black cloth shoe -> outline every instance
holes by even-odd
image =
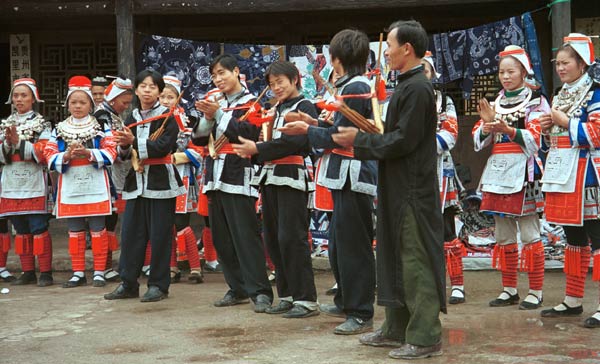
[[[65,288],[73,288],[86,285],[87,281],[85,276],[81,277],[74,275],[69,279],[69,280],[63,283],[62,287]],[[77,279],[72,279],[75,278]]]
[[[176,271],[172,270],[170,273],[170,279],[171,279],[170,283],[173,284],[175,283],[179,283],[181,279],[181,273],[180,271]]]
[[[98,274],[93,276],[93,280],[92,283],[93,287],[102,287],[106,286],[106,280],[105,280],[103,275]]]
[[[400,347],[404,344],[403,340],[393,339],[394,338],[389,338],[383,335],[383,331],[380,329],[376,330],[376,331],[362,335],[359,339],[360,343],[365,345],[377,347]]]
[[[533,303],[528,301],[522,301],[519,305],[519,309],[522,310],[531,310],[536,309],[542,306],[543,300],[543,298],[540,299],[537,295],[530,293],[529,292],[528,296],[533,296],[537,301],[537,303]]]
[[[337,317],[345,318],[346,316],[342,309],[341,309],[334,304],[320,304],[319,306],[319,310],[325,314],[330,316]]]
[[[284,300],[281,300],[278,304],[278,305],[270,307],[265,310],[265,313],[270,314],[282,314],[287,312],[291,310],[294,306],[292,302]]]
[[[168,297],[168,293],[163,292],[156,286],[149,286],[148,289],[141,299],[140,301],[143,302],[156,302],[167,298]]]
[[[583,313],[583,308],[581,305],[576,307],[570,307],[565,303],[563,302],[560,304],[567,308],[564,310],[557,310],[553,308],[541,311],[541,317],[561,317],[578,316]]]
[[[506,299],[497,298],[489,302],[489,306],[492,307],[501,307],[518,304],[520,300],[518,293],[514,295],[512,295],[508,292],[507,291],[503,291],[503,293],[505,293],[510,297]]]
[[[216,267],[213,267],[209,265],[205,262],[202,267],[203,267],[203,270],[208,273],[222,273],[223,271],[221,265],[219,264],[218,263]]]
[[[451,296],[449,298],[449,304],[460,304],[465,302],[465,294],[464,290],[457,288],[452,288],[451,292]],[[454,291],[458,291],[458,292],[462,293],[462,297],[454,296],[453,295]]]
[[[21,274],[17,279],[11,282],[11,285],[24,285],[33,284],[37,283],[37,279],[36,275],[34,271],[26,271]]]
[[[343,335],[353,335],[363,333],[372,330],[373,326],[373,320],[371,319],[367,320],[363,320],[359,318],[353,317],[348,317],[346,321],[340,325],[339,325],[333,330],[334,334]]]
[[[431,346],[419,346],[406,343],[401,347],[397,349],[390,351],[388,355],[392,358],[397,359],[418,359],[425,358],[442,355],[442,343],[440,342],[436,344]]]
[[[188,280],[189,282],[197,284],[205,282],[204,281],[204,280],[202,272],[196,271],[191,271],[189,277],[188,275]]]
[[[38,284],[39,287],[44,287],[53,285],[53,277],[51,272],[42,272],[39,277]]]
[[[12,282],[16,280],[16,279],[17,278],[10,274],[7,269],[2,269],[1,271],[0,269],[0,274],[4,272],[8,272],[9,274],[8,276],[2,277],[0,275],[0,281],[5,282]]]
[[[139,296],[139,288],[137,289],[127,289],[122,285],[124,284],[121,284],[112,292],[104,295],[104,299],[109,300],[125,299],[132,298],[138,298]]]
[[[213,305],[216,307],[225,307],[246,303],[250,302],[249,301],[248,297],[236,297],[235,293],[231,291],[228,291],[223,298],[217,301],[215,301]]]
[[[272,303],[270,298],[267,296],[263,294],[258,294],[260,295],[257,295],[254,301],[254,312],[259,313],[263,313],[269,308],[270,308]]]
[[[333,287],[326,290],[325,294],[329,296],[334,296],[336,295],[338,290],[337,286],[335,287]]]
[[[294,305],[293,308],[288,311],[281,316],[284,318],[305,318],[319,315],[320,313],[318,309],[311,310],[304,306],[300,305]]]
[[[600,328],[600,320],[597,319],[593,317],[588,317],[584,322],[584,327],[589,328]],[[600,311],[597,311],[597,313],[600,313]]]
[[[111,269],[106,270],[104,276],[106,281],[109,282],[119,282],[120,280],[120,278],[119,273],[118,273],[111,268]]]

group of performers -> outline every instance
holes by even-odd
[[[91,236],[94,287],[104,287],[107,281],[122,280],[115,290],[103,296],[109,300],[139,297],[139,275],[148,274],[148,289],[141,302],[154,302],[168,297],[170,283],[180,280],[176,257],[184,255],[190,264],[189,281],[200,284],[204,277],[189,214],[198,212],[206,217],[202,236],[205,258],[215,270],[217,257],[229,290],[214,305],[221,308],[253,301],[254,311],[301,319],[323,313],[345,319],[333,332],[346,335],[372,331],[377,268],[378,303],[387,307],[383,328],[360,338],[364,345],[398,347],[389,353],[393,358],[422,358],[441,354],[439,311],[446,312],[445,270],[451,279],[450,305],[466,302],[462,260],[465,246],[454,230],[455,215],[460,209],[457,193],[461,190],[450,152],[457,142],[458,120],[453,100],[428,82],[438,77],[423,28],[417,21],[392,23],[385,55],[390,68],[401,72],[382,124],[374,83],[365,75],[370,41],[360,30],[342,30],[330,42],[331,63],[337,76],[325,101],[317,104],[302,96],[299,70],[290,62],[275,61],[264,75],[277,104],[266,112],[243,82],[235,56],[219,55],[209,66],[215,88],[194,105],[202,117],[186,116],[179,104],[182,81],[147,69],[139,73],[133,81],[119,76],[98,97],[94,82],[82,75],[70,78],[65,103],[70,116],[53,127],[33,107],[42,101],[33,78],[15,80],[8,101],[16,111],[1,123],[0,240],[0,279],[17,284],[52,285],[52,243],[48,228],[50,216],[67,220],[73,275],[62,287],[71,288],[87,284],[85,273],[86,229]],[[568,244],[565,255],[566,295],[563,303],[540,312],[544,318],[582,315],[582,301],[590,260],[594,259],[592,279],[600,281],[600,201],[599,197],[600,85],[587,73],[595,60],[590,37],[571,33],[557,53],[555,69],[564,85],[550,101],[526,81],[535,76],[526,52],[514,44],[499,53],[499,78],[503,88],[493,102],[481,99],[478,109],[481,119],[472,130],[475,151],[493,147],[480,182],[482,211],[493,214],[497,231],[492,265],[502,272],[502,292],[488,304],[493,307],[518,304],[519,309],[530,310],[543,306],[544,250],[540,236],[540,212],[548,222],[564,226]],[[332,209],[328,254],[338,288],[332,304],[318,304],[308,240],[309,200]],[[11,242],[7,218],[15,229],[14,250],[21,260],[22,273],[17,279],[5,269]],[[529,290],[522,302],[517,291],[517,270],[529,272]],[[276,271],[277,305],[266,273],[265,247]],[[120,248],[115,228],[120,214],[122,230],[118,273],[112,269],[112,252]],[[315,183],[305,161],[317,150],[324,150],[315,170]],[[600,307],[584,323],[585,327],[600,328]],[[375,196],[377,200],[377,265],[373,253]],[[259,193],[262,209],[262,232],[259,227],[256,204]],[[135,106],[128,120],[121,119],[135,97]],[[37,255],[40,274],[34,273]]]

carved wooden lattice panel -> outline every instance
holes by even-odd
[[[63,105],[68,89],[67,83],[69,78],[74,75],[84,75],[91,78],[100,75],[117,75],[117,48],[115,43],[96,41],[92,42],[54,43],[43,43],[38,45],[38,81],[41,98],[46,102],[41,105],[40,112],[47,118],[57,122],[63,120],[68,115],[68,111]]]
[[[496,74],[490,74],[492,75],[479,76],[475,77],[471,94],[468,100],[463,99],[463,92],[461,88],[460,81],[446,84],[440,87],[444,92],[452,98],[455,104],[456,110],[459,117],[467,115],[478,115],[477,108],[478,100],[484,97],[488,98],[488,100],[493,100],[501,88],[501,85]]]

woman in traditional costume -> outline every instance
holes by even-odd
[[[518,304],[520,309],[528,310],[540,307],[543,299],[542,294],[544,271],[544,250],[540,235],[540,224],[538,214],[544,205],[539,182],[541,175],[540,164],[537,155],[540,143],[540,132],[539,117],[549,112],[548,102],[538,91],[534,91],[525,85],[525,78],[533,72],[528,56],[522,48],[510,45],[500,52],[499,78],[503,88],[492,105],[485,99],[480,100],[478,109],[481,119],[473,129],[475,151],[480,151],[492,144],[492,153],[487,162],[480,184],[483,195],[481,211],[494,214],[496,245],[493,252],[492,265],[502,272],[503,292],[488,304],[493,307]],[[523,244],[520,263],[520,269],[529,273],[529,293],[520,304],[517,289],[517,272],[519,264],[519,252],[517,236],[517,228],[520,232],[520,239]]]
[[[17,233],[15,237],[15,253],[19,255],[23,274],[11,284],[17,285],[32,284],[37,282],[38,286],[48,286],[53,284],[52,269],[52,244],[48,229],[49,216],[48,211],[48,175],[45,156],[43,152],[51,133],[51,126],[33,107],[36,102],[41,102],[35,81],[29,78],[15,80],[7,103],[13,105],[16,111],[0,124],[0,141],[2,148],[0,155],[0,163],[3,167],[0,185],[0,216],[9,218]],[[0,277],[4,280],[11,280],[11,275],[5,270],[7,253],[10,247],[10,236],[4,222],[0,250]],[[40,271],[39,280],[35,274],[35,258],[37,254]]]
[[[564,38],[564,43],[557,52],[555,68],[563,85],[553,99],[552,110],[539,118],[544,132],[544,143],[550,147],[546,162],[543,183],[543,190],[546,194],[546,220],[551,223],[562,225],[567,239],[564,269],[566,276],[566,289],[564,301],[553,308],[541,311],[542,317],[555,317],[578,316],[583,313],[584,286],[591,258],[593,256],[593,280],[600,281],[600,207],[598,173],[600,166],[600,154],[597,150],[600,146],[600,85],[588,74],[588,69],[594,65],[594,49],[590,38],[582,34],[573,33]],[[600,328],[600,305],[597,311],[584,321],[584,326],[591,328]]]
[[[109,126],[103,127],[92,114],[94,106],[91,90],[91,82],[86,76],[73,76],[69,81],[69,90],[67,95],[66,104],[71,115],[57,125],[44,151],[50,169],[59,173],[55,213],[57,219],[66,218],[69,232],[69,252],[71,257],[73,276],[63,284],[64,288],[78,287],[87,283],[85,275],[86,225],[87,219],[92,239],[92,250],[94,261],[93,285],[98,288],[106,285],[104,274],[109,247],[108,235],[105,226],[105,216],[112,213],[111,196],[107,166],[111,165],[116,157],[115,144]]]
[[[460,203],[458,197],[461,187],[456,175],[456,172],[450,150],[454,148],[458,134],[457,116],[455,107],[452,98],[439,90],[435,90],[435,96],[438,120],[437,127],[437,150],[438,156],[437,163],[438,179],[440,190],[441,205],[444,219],[444,250],[446,258],[446,267],[452,285],[449,304],[465,303],[463,265],[462,258],[465,254],[464,244],[457,238],[455,228],[455,216],[460,210]],[[442,76],[436,70],[431,52],[427,51],[422,62],[425,74],[430,80],[436,79]]]
[[[191,141],[190,121],[182,108],[177,105],[181,91],[181,81],[173,76],[164,76],[165,87],[159,98],[162,105],[171,108],[175,107],[174,115],[180,126],[180,130],[177,141],[177,149],[173,154],[173,163],[177,169],[187,192],[177,197],[175,214],[176,240],[177,244],[173,244],[171,256],[171,276],[172,282],[179,281],[181,274],[177,266],[177,254],[185,256],[189,263],[190,269],[188,280],[193,283],[203,283],[203,277],[198,249],[196,243],[197,239],[190,225],[190,213],[195,213],[197,209],[199,187],[196,176],[202,162],[200,151],[201,147],[195,146]]]
[[[112,165],[108,167],[111,183],[113,203],[113,210],[112,214],[106,217],[106,228],[109,240],[109,246],[105,274],[105,281],[115,281],[119,279],[118,273],[113,270],[113,265],[112,252],[119,249],[119,243],[116,234],[116,227],[118,220],[118,216],[124,212],[125,206],[125,200],[122,199],[122,192],[126,175],[131,167],[131,163],[129,160],[125,161],[117,158]],[[133,85],[130,79],[122,77],[116,77],[104,91],[104,100],[97,108],[93,115],[99,121],[103,128],[109,128],[113,131],[122,131],[124,126],[124,122],[121,116],[129,107],[133,98]]]

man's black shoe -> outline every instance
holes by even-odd
[[[352,335],[362,333],[373,330],[373,319],[365,320],[354,317],[348,317],[345,322],[337,326],[334,330],[334,334],[343,335]]]
[[[139,296],[139,288],[137,289],[127,289],[122,285],[124,284],[121,284],[112,292],[104,295],[104,298],[107,300],[125,299],[132,298],[138,298]]]
[[[442,355],[442,346],[441,342],[440,342],[431,346],[419,346],[406,343],[401,347],[397,349],[390,351],[388,355],[392,358],[397,359],[403,359],[408,360],[415,359],[419,359]]]
[[[263,313],[269,308],[270,308],[272,303],[270,298],[267,296],[263,294],[258,294],[260,295],[257,295],[254,301],[254,312],[259,313]]]
[[[317,309],[311,310],[305,307],[306,306],[299,305],[295,304],[292,309],[282,315],[282,317],[287,318],[305,318],[319,315],[320,311]]]
[[[346,315],[343,310],[338,307],[334,304],[320,304],[319,307],[320,311],[327,315],[337,317],[345,318],[347,316]]]
[[[156,302],[164,299],[168,297],[168,293],[165,293],[160,290],[157,286],[149,286],[147,291],[143,296],[140,301],[143,302]]]
[[[281,300],[278,305],[270,307],[265,310],[265,313],[270,314],[283,314],[291,310],[294,306],[292,302],[284,300]]]
[[[214,306],[217,307],[226,307],[235,305],[239,304],[248,303],[249,301],[250,300],[246,297],[236,297],[234,293],[232,291],[228,291],[223,298],[214,302]]]

